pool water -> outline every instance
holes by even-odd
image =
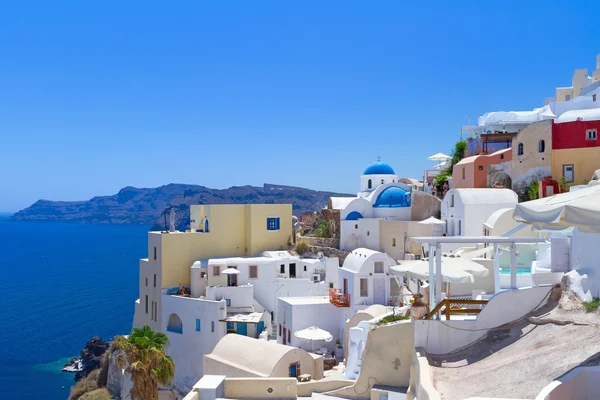
[[[517,268],[516,271],[517,275],[530,275],[531,273],[531,269],[529,268]],[[506,275],[510,275],[510,268],[501,268],[500,273],[501,274]]]

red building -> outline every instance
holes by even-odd
[[[600,168],[600,141],[598,137],[600,130],[600,109],[592,109],[590,110],[576,110],[566,112],[553,122],[552,127],[552,177],[558,181],[564,176],[566,183],[581,184],[590,179],[596,170]]]

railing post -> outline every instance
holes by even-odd
[[[450,307],[450,300],[448,299],[445,300],[446,304],[446,320],[450,320],[450,312],[451,314]]]

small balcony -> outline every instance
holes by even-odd
[[[329,292],[329,299],[331,303],[337,307],[350,307],[350,295],[348,294],[343,294],[340,289],[330,289]]]

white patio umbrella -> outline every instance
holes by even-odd
[[[410,278],[433,282],[435,277],[429,277],[429,263],[421,260],[409,260],[405,261],[400,261],[400,265],[389,267],[393,274]],[[449,263],[445,262],[449,258],[442,258],[442,266],[441,270],[442,276],[442,281],[449,283],[472,283],[474,279],[472,274]]]
[[[435,161],[446,161],[452,159],[452,157],[442,153],[438,153],[429,157],[428,160]]]
[[[240,273],[240,271],[234,268],[227,268],[221,272],[221,274],[230,275],[236,275]]]
[[[305,329],[299,330],[294,332],[294,336],[300,339],[304,340],[311,341],[312,348],[314,352],[314,341],[320,341],[331,342],[333,338],[331,334],[327,331],[322,329],[315,326],[310,327]]]
[[[596,185],[570,192],[564,193],[540,199],[517,204],[512,217],[519,222],[532,223],[538,226],[544,226],[549,228],[577,226],[582,230],[595,232],[600,231],[600,185]]]
[[[418,221],[419,224],[428,225],[443,225],[447,223],[434,217],[430,217],[426,219],[419,222]]]

